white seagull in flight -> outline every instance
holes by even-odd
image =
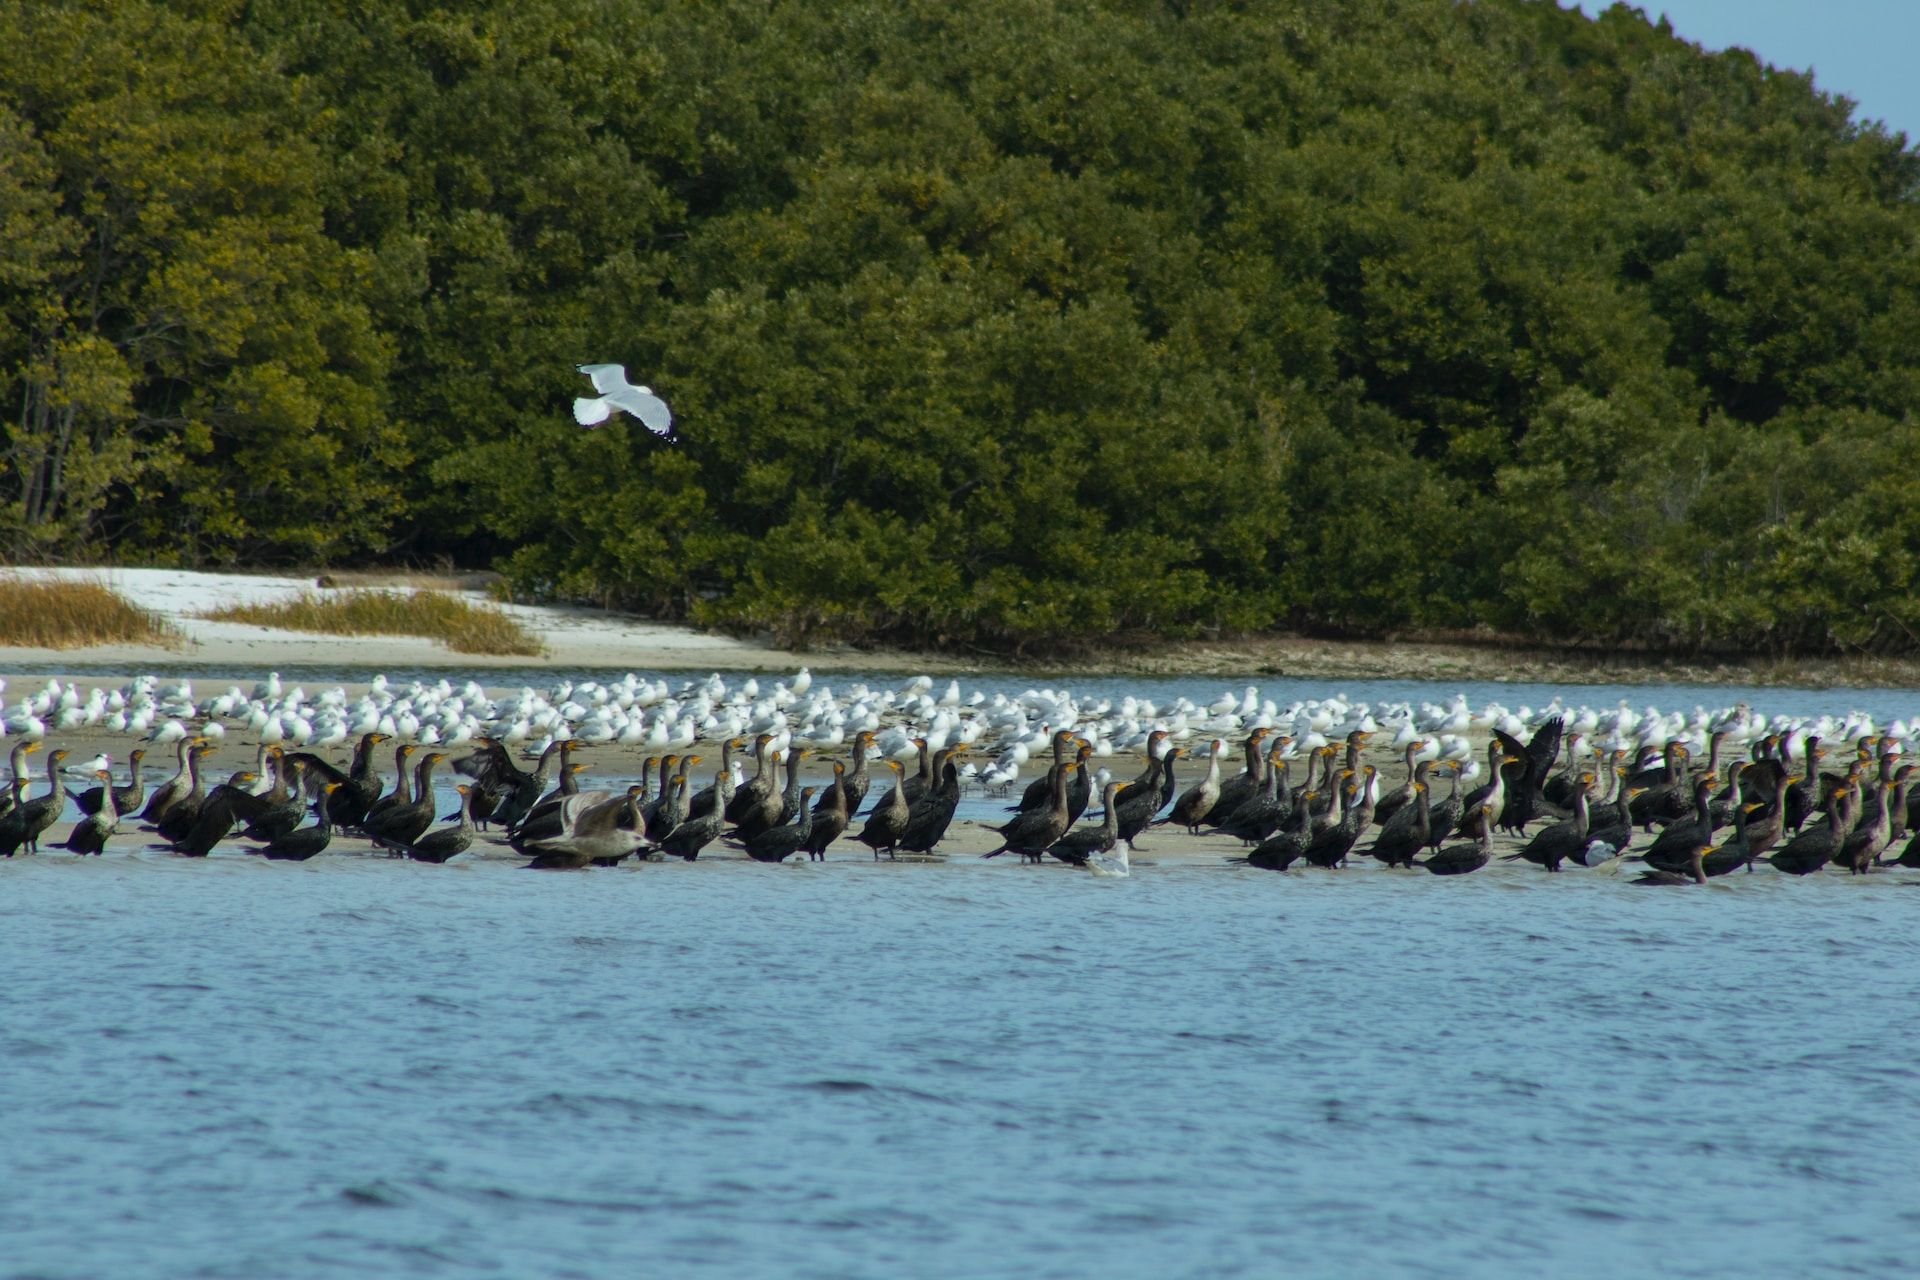
[[[576,398],[573,406],[576,420],[581,426],[594,427],[606,421],[613,408],[619,408],[639,419],[653,434],[672,439],[672,415],[666,403],[644,386],[634,386],[627,381],[624,366],[615,364],[583,364],[575,367],[592,381],[599,396]]]

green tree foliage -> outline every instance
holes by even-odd
[[[1693,47],[1625,5],[1589,19],[1546,0],[1142,0],[868,4],[261,0],[246,4],[0,3],[0,76],[0,403],[7,405],[0,533],[18,553],[99,552],[192,559],[442,555],[501,564],[521,589],[812,639],[887,639],[1025,653],[1112,638],[1293,627],[1340,634],[1477,627],[1575,641],[1780,651],[1920,647],[1914,405],[1920,404],[1920,155],[1799,75]],[[685,441],[669,447],[622,421],[585,433],[566,414],[579,360],[621,360],[673,402]]]
[[[405,433],[386,403],[390,347],[366,306],[368,263],[323,233],[316,190],[322,156],[304,131],[321,106],[217,22],[184,17],[158,5],[98,4],[0,6],[0,146],[0,205],[10,233],[0,332],[0,391],[10,408],[0,468],[0,541],[16,556],[122,551],[193,560],[329,557],[378,547],[402,497],[393,468],[405,459]]]

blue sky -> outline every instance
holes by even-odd
[[[1706,0],[1638,0],[1638,6],[1654,21],[1664,12],[1678,35],[1713,50],[1737,45],[1751,50],[1764,62],[1797,70],[1813,69],[1816,85],[1824,91],[1844,94],[1857,102],[1855,118],[1880,119],[1892,130],[1904,131],[1911,141],[1920,141],[1920,0]],[[1579,7],[1590,15],[1609,8],[1608,0],[1581,0]]]

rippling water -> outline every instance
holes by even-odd
[[[7,1068],[0,1136],[0,1274],[11,1276],[645,1275],[814,1276],[1896,1274],[1920,1242],[1912,1163],[1920,1144],[1913,924],[1920,897],[1902,878],[1734,876],[1705,890],[1651,891],[1584,874],[1495,874],[1445,881],[1372,869],[1293,876],[1167,865],[1108,882],[1049,867],[679,864],[550,877],[495,863],[434,867],[335,856],[297,865],[137,856],[0,864],[0,1060]]]

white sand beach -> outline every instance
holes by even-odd
[[[340,588],[430,587],[451,592],[475,604],[496,606],[541,638],[546,657],[463,655],[427,638],[391,636],[337,636],[205,619],[198,614],[230,605],[286,601],[319,590],[313,577],[150,568],[77,567],[7,569],[24,580],[98,581],[174,626],[184,638],[178,646],[123,645],[51,649],[0,646],[0,674],[65,662],[81,665],[123,664],[127,676],[157,666],[249,664],[260,669],[308,665],[475,669],[547,665],[564,668],[628,668],[662,670],[791,670],[796,656],[780,649],[683,625],[655,622],[615,611],[576,607],[495,603],[473,579],[434,575],[338,574]],[[804,663],[818,670],[862,670],[911,664],[916,670],[960,670],[960,663],[829,647],[804,655]]]

